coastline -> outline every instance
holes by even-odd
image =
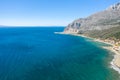
[[[120,52],[117,51],[112,48],[114,47],[103,47],[103,48],[108,50],[114,53],[114,57],[112,61],[111,62],[111,68],[112,68],[118,72],[120,75]]]
[[[106,49],[114,53],[114,57],[112,61],[111,62],[111,68],[112,68],[120,74],[120,51],[115,50],[114,48],[114,44],[112,44],[108,42],[106,42],[102,40],[89,37],[82,35],[74,33],[60,32],[55,32],[55,34],[63,34],[70,35],[83,37],[91,39],[96,42],[99,42],[111,45],[109,46],[103,46],[102,48]]]

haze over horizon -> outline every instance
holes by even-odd
[[[111,5],[116,3],[120,1],[118,0],[88,0],[84,1],[78,0],[39,0],[41,1],[37,0],[0,0],[0,25],[13,26],[65,26],[69,23],[78,18],[86,17],[94,13],[105,9]]]

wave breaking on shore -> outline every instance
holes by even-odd
[[[120,59],[117,61],[115,60],[119,57],[120,58],[120,53],[112,49],[114,48],[112,48],[114,46],[110,43],[102,41],[103,40],[96,39],[82,35],[74,33],[70,33],[62,32],[53,32],[56,34],[64,34],[78,36],[88,38],[89,38],[96,42],[99,42],[111,45],[112,47],[111,47],[107,46],[109,47],[105,47],[103,46],[102,48],[106,49],[114,53],[114,57],[112,61],[110,62],[111,66],[111,68],[118,72],[120,75],[120,67],[119,62],[120,64]]]
[[[116,55],[114,55],[114,58],[111,62],[111,68],[112,68],[118,72],[120,75],[120,68],[119,68],[114,64]]]

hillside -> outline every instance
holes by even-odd
[[[107,9],[100,12],[98,12],[86,18],[81,18],[74,21],[67,26],[64,31],[66,33],[74,33],[86,35],[91,37],[100,38],[108,38],[112,37],[119,38],[120,40],[120,3],[116,3],[118,4],[115,4],[107,8]]]

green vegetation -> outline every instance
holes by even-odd
[[[120,39],[120,32],[116,33],[110,36],[117,38],[115,39]]]
[[[116,27],[114,27],[109,29],[101,30],[102,31],[98,30],[94,30],[83,33],[84,35],[89,36],[95,38],[99,38],[103,39],[112,38],[120,39],[120,26]]]

